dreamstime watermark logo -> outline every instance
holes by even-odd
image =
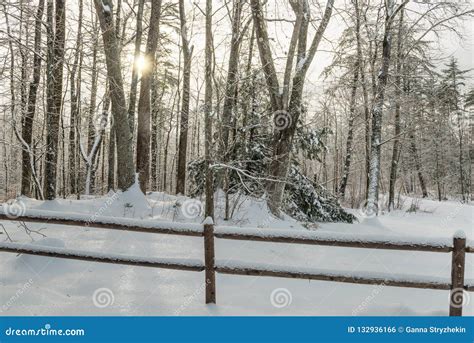
[[[360,205],[359,208],[359,212],[362,217],[367,218],[373,218],[377,216],[378,212],[378,204],[376,203],[372,204],[372,206],[370,206],[368,200],[364,200]]]
[[[188,218],[189,219],[193,219],[198,217],[202,214],[203,210],[202,202],[196,199],[188,199],[181,204],[181,211],[184,217]]]
[[[25,215],[26,211],[26,207],[25,203],[21,200],[17,199],[10,201],[3,205],[4,212],[7,217],[11,219],[15,219]]]
[[[470,300],[470,297],[469,292],[461,288],[454,288],[450,294],[450,303],[452,307],[456,308],[460,308],[465,306],[469,304]]]
[[[291,305],[292,301],[292,295],[290,291],[288,289],[284,288],[277,288],[272,291],[272,292],[270,296],[270,301],[272,305],[273,306],[277,308],[283,308]]]
[[[280,131],[286,129],[292,125],[292,118],[290,114],[287,111],[283,110],[278,110],[273,113],[273,120],[275,128],[276,129]]]
[[[117,193],[114,193],[111,197],[107,198],[107,199],[103,205],[87,220],[86,224],[87,228],[89,226],[96,221],[98,217],[100,217],[116,200],[121,196]]]
[[[95,117],[94,118],[94,124],[97,130],[101,131],[106,129],[109,123],[111,128],[113,125],[113,116],[111,115],[106,111],[102,111],[102,112],[97,113]]]
[[[196,288],[192,295],[189,296],[181,305],[181,306],[174,311],[174,315],[179,316],[185,309],[189,307],[192,302],[205,291],[206,287],[206,285],[210,284],[210,280],[205,280],[207,281],[203,283],[197,288]]]
[[[452,220],[456,218],[460,212],[462,208],[462,206],[461,205],[457,205],[453,211],[452,211],[444,218],[443,223],[443,227],[447,229],[448,229]]]
[[[5,330],[5,335],[8,336],[85,336],[85,329],[57,329],[53,328],[49,323],[44,325],[44,327],[36,328],[23,328],[19,329],[10,327]]]
[[[18,289],[12,297],[9,298],[7,302],[3,304],[0,310],[0,313],[5,312],[12,307],[15,302],[31,287],[33,283],[33,279],[29,279],[26,283],[23,284],[21,288]]]
[[[352,316],[356,316],[361,312],[367,309],[368,305],[377,297],[386,285],[384,284],[386,283],[382,283],[378,285],[377,285],[369,295],[361,302],[357,308],[353,309],[352,314]]]
[[[99,288],[94,291],[92,299],[94,306],[98,307],[99,308],[105,308],[109,306],[114,305],[113,304],[115,300],[114,293],[108,288]]]

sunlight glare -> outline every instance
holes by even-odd
[[[144,56],[142,55],[141,55],[136,59],[135,64],[135,68],[136,68],[138,72],[142,73],[145,71],[146,71],[148,64]]]

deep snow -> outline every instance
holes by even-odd
[[[204,304],[204,273],[102,264],[0,252],[0,314],[5,315],[448,315],[449,292],[419,289],[401,288],[262,277],[217,275],[217,305],[208,306]],[[473,206],[453,201],[441,202],[420,199],[420,210],[416,213],[407,213],[406,208],[374,218],[364,218],[361,211],[353,210],[361,222],[354,224],[321,224],[308,230],[304,225],[289,218],[280,220],[270,215],[264,201],[241,197],[235,208],[233,220],[225,223],[218,214],[216,224],[232,226],[237,231],[252,227],[263,234],[278,233],[332,237],[368,237],[401,241],[449,243],[458,230],[464,231],[470,243],[474,237],[473,218]],[[393,278],[416,277],[420,279],[449,280],[451,257],[450,253],[438,253],[311,246],[216,239],[216,257],[220,263],[262,264],[294,269],[329,270],[338,273],[388,275]],[[28,235],[18,222],[1,221],[11,238],[18,243],[111,255],[174,259],[203,260],[203,238],[115,231],[90,227],[80,228],[59,225],[27,223],[29,229],[37,230]],[[114,221],[121,222],[124,217],[132,224],[141,219],[160,227],[163,221],[173,221],[177,227],[184,227],[180,223],[194,223],[193,230],[198,230],[204,219],[200,214],[202,207],[199,201],[160,193],[151,193],[145,198],[137,188],[124,193],[110,193],[107,197],[45,202],[22,198],[12,205],[4,205],[3,211],[14,209],[20,214],[53,212],[60,216],[87,218],[92,222],[100,217],[114,217]],[[473,254],[467,254],[466,282],[474,283]],[[467,316],[474,314],[474,295],[470,292],[464,312]],[[223,204],[218,200],[217,213],[223,214]],[[0,237],[0,242],[8,242],[4,232]]]

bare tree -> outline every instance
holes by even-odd
[[[140,56],[140,52],[143,32],[142,26],[144,6],[145,0],[138,0],[138,9],[136,13],[136,24],[135,41],[134,58],[134,62],[132,66],[132,78],[130,87],[129,102],[128,112],[129,122],[132,134],[132,138],[134,134],[134,126],[137,94],[138,84],[138,77],[139,71],[137,67],[137,63]]]
[[[31,184],[32,174],[36,174],[34,167],[34,156],[32,152],[32,145],[33,125],[36,109],[37,91],[40,83],[42,58],[41,53],[42,21],[44,9],[44,0],[40,0],[38,4],[36,15],[35,24],[33,70],[33,76],[29,88],[27,111],[23,120],[22,133],[22,138],[26,146],[23,147],[22,154],[22,175],[21,192],[23,195],[30,196],[32,195],[32,189]]]
[[[108,80],[110,87],[110,93],[116,138],[117,148],[120,152],[117,156],[117,162],[120,167],[117,171],[118,173],[118,188],[122,190],[127,190],[135,181],[132,145],[132,135],[127,116],[127,110],[124,91],[118,42],[116,35],[113,14],[113,8],[111,0],[94,0],[96,10],[100,23],[103,39],[106,60]]]
[[[150,119],[151,115],[150,96],[150,89],[155,65],[154,61],[158,42],[159,32],[159,25],[161,9],[161,0],[152,0],[150,23],[147,41],[146,52],[144,57],[145,61],[145,67],[142,71],[140,94],[138,109],[138,124],[137,143],[137,171],[139,174],[139,181],[141,189],[145,194],[149,183],[150,165],[150,144],[151,126]]]
[[[266,81],[274,116],[275,126],[272,145],[273,151],[269,173],[272,180],[267,183],[266,190],[268,194],[268,206],[275,215],[280,216],[280,211],[283,199],[283,195],[290,162],[290,156],[293,145],[293,139],[302,108],[303,89],[307,72],[314,58],[320,42],[331,17],[334,4],[334,0],[328,0],[324,14],[310,46],[307,51],[307,41],[310,16],[308,1],[290,2],[297,17],[293,30],[286,64],[283,87],[280,87],[272,54],[264,16],[260,0],[251,0],[252,13],[261,62]],[[297,54],[295,71],[292,73],[294,58]],[[290,79],[292,84],[290,93]]]
[[[241,20],[242,8],[244,1],[240,0],[235,1],[232,19],[232,32],[227,75],[225,90],[225,97],[222,114],[222,135],[220,151],[225,160],[229,153],[228,149],[229,147],[229,135],[231,128],[231,121],[233,109],[236,101],[235,97],[238,84],[238,67],[240,46],[243,35],[240,28],[241,26]]]
[[[402,4],[396,7],[393,0],[387,0],[385,11],[386,9],[384,36],[382,46],[382,57],[381,68],[378,77],[378,82],[376,86],[374,104],[372,111],[372,127],[371,148],[369,170],[369,184],[367,204],[367,210],[372,213],[377,213],[378,205],[379,184],[381,151],[381,139],[382,119],[385,90],[388,78],[388,72],[391,59],[392,26],[394,19],[400,10],[404,7],[408,0],[404,0]]]
[[[211,150],[212,144],[212,111],[212,90],[213,52],[212,29],[212,0],[206,0],[206,6],[205,15],[206,19],[205,40],[205,59],[206,63],[205,70],[205,101],[204,105],[205,125],[205,149],[206,171],[206,178],[205,193],[206,197],[205,214],[206,217],[214,217],[214,186],[213,188],[214,176],[211,166],[212,160],[212,154]]]
[[[339,189],[339,194],[343,200],[344,199],[347,183],[348,181],[353,151],[354,122],[356,114],[356,98],[359,79],[361,60],[361,54],[359,53],[360,47],[360,18],[358,1],[354,0],[355,14],[355,33],[357,45],[357,54],[353,69],[353,77],[351,89],[351,93],[349,109],[348,134],[346,144],[346,153],[342,178]]]
[[[112,124],[110,126],[108,150],[108,161],[107,190],[115,190],[115,185],[116,163],[116,141],[115,128],[112,120]],[[123,37],[120,35],[121,25],[122,0],[118,0],[117,2],[115,31],[116,39],[120,42]],[[108,85],[109,89],[110,94],[110,85]]]
[[[70,95],[71,101],[70,118],[69,141],[69,173],[70,193],[78,193],[78,175],[77,168],[79,165],[77,150],[78,144],[78,139],[76,136],[76,128],[79,122],[81,91],[82,65],[83,60],[82,37],[83,5],[83,0],[79,0],[78,24],[74,59],[70,75]]]
[[[188,129],[190,97],[190,88],[191,66],[193,47],[190,47],[185,11],[184,0],[179,0],[179,6],[180,28],[182,46],[183,60],[183,64],[184,68],[183,73],[182,100],[180,120],[180,127],[178,153],[176,185],[176,194],[185,194],[186,178],[187,145],[188,143]]]
[[[65,33],[65,0],[55,0],[55,29],[52,48],[51,57],[48,61],[50,68],[51,78],[48,84],[48,92],[46,122],[47,128],[44,179],[44,195],[47,200],[53,200],[56,196],[57,171],[58,157],[59,124],[63,99],[62,88],[63,90],[63,71],[64,55]],[[48,7],[52,7],[52,1],[48,1]]]
[[[395,191],[395,187],[397,176],[398,163],[400,155],[400,139],[399,139],[401,131],[401,91],[402,55],[403,27],[404,9],[401,9],[400,14],[397,39],[397,53],[396,60],[395,83],[395,100],[396,102],[395,107],[394,138],[392,155],[390,172],[389,195],[388,209],[390,210],[394,208]]]

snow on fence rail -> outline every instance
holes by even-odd
[[[67,217],[61,216],[60,212],[39,210],[26,210],[20,217],[12,216],[7,213],[0,207],[0,220],[9,220],[29,222],[43,223],[84,227],[90,227],[108,229],[123,231],[139,232],[161,234],[168,234],[190,236],[203,236],[203,225],[199,224],[186,223],[164,222],[129,218],[117,217],[93,216],[76,213],[68,213]]]
[[[382,273],[366,272],[361,275],[361,273],[355,273],[351,271],[334,271],[326,269],[302,268],[288,268],[282,269],[278,266],[263,264],[245,264],[238,262],[231,262],[227,261],[223,264],[216,262],[216,271],[225,274],[259,276],[276,277],[305,279],[310,280],[331,281],[347,283],[364,284],[383,284],[384,286],[403,287],[428,289],[443,290],[450,290],[451,284],[446,278],[422,277],[411,275],[403,275],[398,277],[388,273]]]
[[[256,241],[279,243],[289,243],[311,245],[319,245],[358,248],[385,249],[444,252],[451,252],[453,248],[451,239],[430,239],[414,237],[407,238],[398,236],[389,237],[385,236],[333,233],[321,233],[313,231],[304,231],[267,229],[263,230],[259,229],[221,226],[215,226],[214,234],[216,238],[237,240]],[[3,213],[0,206],[0,220],[11,220],[72,226],[101,228],[114,230],[160,234],[169,234],[200,237],[204,236],[204,226],[201,224],[165,222],[118,217],[96,216],[91,221],[91,216],[75,213],[68,213],[67,218],[54,211],[29,210],[16,219]],[[474,249],[467,246],[467,250]]]
[[[340,233],[332,233],[326,232],[322,233],[311,231],[294,232],[296,231],[268,229],[261,230],[220,226],[216,226],[214,237],[218,238],[236,240],[256,241],[280,243],[288,243],[312,245],[331,246],[372,249],[403,250],[441,252],[451,252],[453,248],[452,245],[452,240],[444,239],[429,240],[422,238],[412,237],[408,240],[404,237],[395,236],[391,237],[374,235],[360,235]]]
[[[462,316],[464,291],[474,291],[474,285],[465,285],[464,277],[465,271],[465,253],[474,253],[474,246],[466,246],[466,238],[461,234],[455,234],[452,240],[445,239],[429,240],[417,238],[388,237],[384,236],[336,234],[265,229],[265,230],[216,226],[209,219],[202,224],[163,222],[125,218],[95,217],[93,221],[88,216],[81,214],[71,214],[66,218],[53,211],[29,211],[20,217],[7,216],[0,208],[0,220],[6,220],[109,229],[136,232],[204,237],[204,263],[196,260],[157,258],[142,258],[130,256],[95,253],[4,242],[0,244],[0,251],[104,263],[193,271],[205,271],[206,303],[216,303],[216,287],[215,273],[304,279],[362,284],[383,284],[387,286],[444,290],[451,290],[449,316]],[[221,263],[215,260],[214,238],[265,242],[373,249],[401,250],[452,253],[451,280],[404,275],[398,278],[384,273],[367,273],[363,275],[318,269],[282,269],[278,266],[234,263],[229,262]]]
[[[204,266],[200,260],[168,258],[142,258],[134,256],[130,256],[119,254],[110,254],[90,252],[86,252],[61,248],[41,247],[29,244],[9,243],[4,242],[0,244],[0,251],[22,254],[28,254],[42,256],[95,262],[104,263],[158,268],[169,269],[193,271],[204,271]]]

